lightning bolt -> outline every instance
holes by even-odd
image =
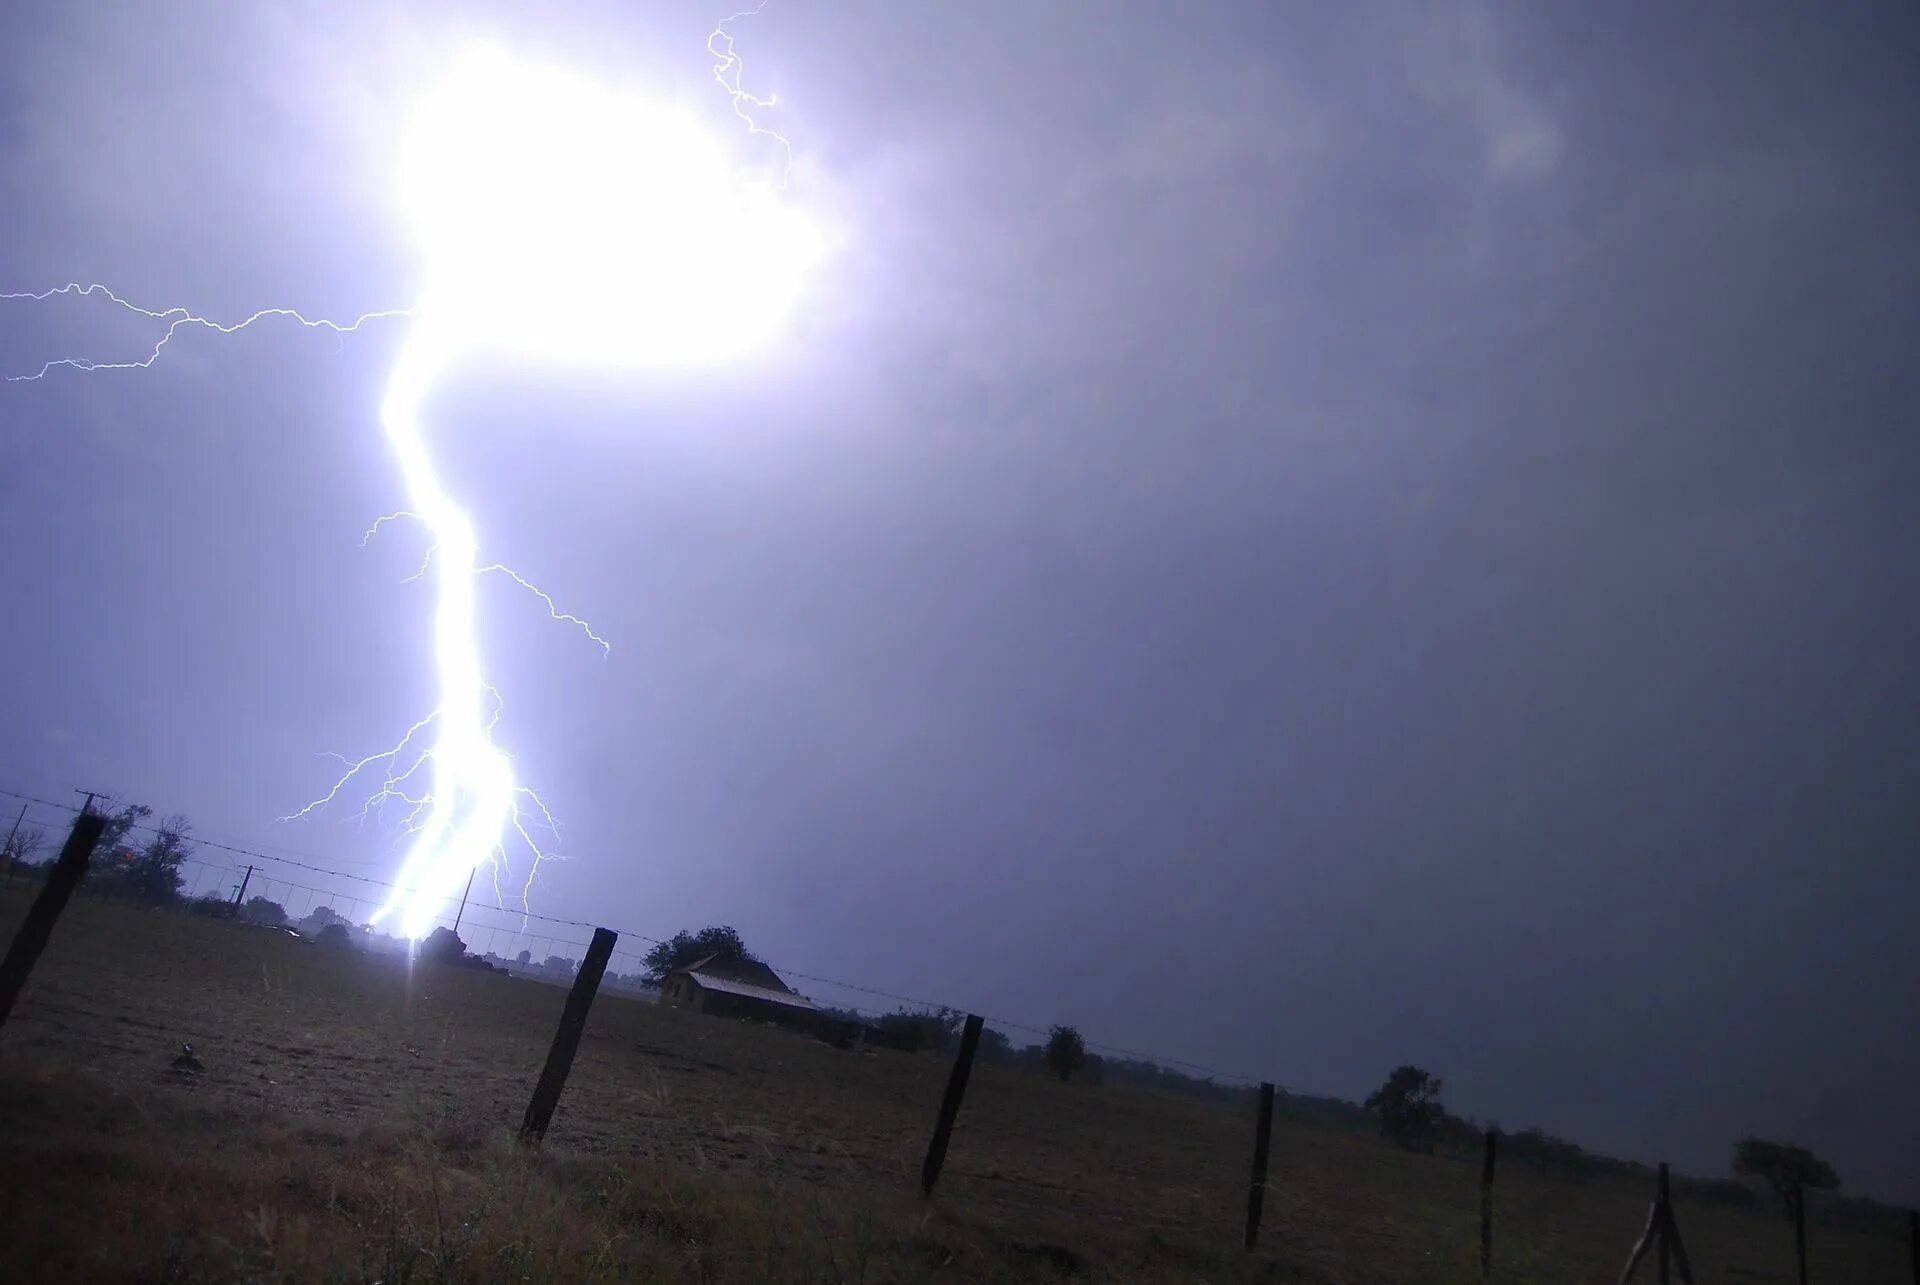
[[[59,358],[46,361],[37,372],[7,376],[7,382],[30,382],[42,379],[56,369],[69,368],[85,372],[108,370],[145,370],[154,364],[179,330],[185,327],[199,327],[224,335],[232,335],[268,318],[291,318],[307,329],[324,329],[340,336],[355,332],[368,321],[413,315],[409,309],[391,309],[368,312],[345,324],[326,319],[309,319],[297,310],[282,308],[262,309],[233,324],[219,324],[179,306],[160,311],[138,307],[101,284],[70,283],[42,292],[0,292],[0,300],[22,300],[40,302],[63,296],[88,297],[99,293],[126,312],[169,323],[146,356],[135,360],[103,362],[77,357]]]
[[[749,134],[772,139],[781,151],[782,163],[775,189],[784,192],[793,162],[792,144],[781,132],[759,125],[754,112],[775,109],[778,99],[771,94],[763,98],[746,91],[743,86],[744,60],[736,53],[735,39],[728,29],[732,24],[760,15],[770,0],[761,0],[753,8],[737,12],[719,21],[707,41],[708,52],[718,60],[713,69],[715,79],[730,100],[734,113],[745,125]]]
[[[124,361],[60,356],[9,380],[35,382],[62,370],[85,372],[146,370],[156,364],[183,329],[203,329],[225,336],[276,318],[345,338],[375,320],[405,318],[410,324],[383,391],[378,418],[399,469],[405,506],[374,520],[360,539],[365,548],[387,525],[407,521],[424,527],[428,545],[410,581],[432,576],[431,642],[438,701],[388,749],[353,759],[335,755],[344,769],[325,793],[282,820],[306,818],[367,786],[359,818],[384,815],[389,804],[406,808],[399,839],[407,846],[390,898],[372,916],[375,924],[397,917],[401,933],[416,940],[430,929],[440,909],[482,864],[490,865],[497,903],[505,905],[501,878],[514,879],[508,845],[516,843],[530,855],[519,890],[524,909],[544,862],[556,858],[561,826],[540,795],[517,780],[512,760],[493,738],[505,704],[485,673],[475,614],[476,585],[482,576],[500,575],[539,598],[551,620],[575,628],[609,655],[611,645],[583,617],[562,610],[548,593],[500,561],[481,562],[474,522],[443,486],[428,446],[424,407],[453,360],[488,340],[517,351],[548,352],[559,322],[599,316],[589,287],[562,297],[508,293],[489,275],[499,261],[491,242],[479,258],[463,233],[475,208],[495,210],[503,236],[539,242],[546,233],[519,219],[512,188],[486,187],[498,200],[432,207],[449,222],[432,223],[434,261],[459,267],[415,308],[372,310],[344,324],[281,307],[262,309],[233,324],[218,323],[183,307],[146,309],[97,284],[70,283],[47,291],[0,293],[0,299],[36,302],[98,296],[161,328],[146,355]],[[759,121],[777,102],[747,91],[731,26],[763,11],[762,3],[721,20],[706,41],[716,79],[748,133],[776,143],[781,157],[775,189],[784,192],[794,159],[788,138]],[[500,96],[485,95],[433,120],[458,124],[459,136],[421,158],[435,175],[446,158],[492,180],[496,133],[513,131],[512,117],[476,127],[472,118]],[[600,192],[643,212],[656,203],[668,206],[660,227],[689,242],[715,222],[704,170],[655,139],[696,195],[683,205],[653,200],[671,191],[646,189],[648,204],[633,206],[639,187],[617,186]],[[714,309],[709,284],[680,272],[680,264],[698,259],[698,247],[675,242],[686,253],[644,260],[658,272],[644,279],[684,306],[700,305],[709,342],[739,330],[747,307]],[[742,265],[779,266],[792,283],[813,257],[813,240],[796,224],[782,224],[785,238],[760,244],[723,234],[709,247]],[[685,324],[660,326],[662,301],[647,300],[654,323],[646,349],[683,353]],[[637,239],[630,223],[585,224],[617,250]],[[597,361],[624,358],[625,350],[602,343],[590,346]],[[575,212],[605,204],[589,200],[560,205],[571,229]],[[520,289],[548,283],[523,269],[510,280]],[[601,151],[579,172],[605,174]],[[548,138],[578,134],[578,121],[568,121]],[[571,344],[587,345],[579,329],[564,332]],[[767,228],[750,221],[724,223],[731,228]],[[550,77],[539,84],[543,95],[555,87]]]
[[[412,581],[435,569],[434,651],[441,701],[386,750],[344,762],[345,770],[325,793],[281,820],[303,819],[335,802],[352,783],[377,771],[380,782],[359,809],[363,820],[396,801],[409,807],[400,831],[412,840],[390,898],[373,916],[377,924],[405,906],[401,927],[408,937],[424,935],[438,906],[481,862],[507,863],[504,836],[515,836],[531,854],[522,904],[559,834],[559,825],[540,796],[515,780],[510,761],[492,739],[502,706],[498,691],[484,680],[474,622],[474,582],[483,574],[502,574],[540,599],[553,620],[572,625],[608,653],[611,645],[585,619],[560,610],[550,594],[503,564],[478,565],[472,521],[441,487],[427,450],[419,406],[449,354],[435,343],[430,328],[420,324],[406,341],[387,384],[380,418],[400,465],[409,506],[377,518],[362,535],[363,548],[388,524],[409,520],[423,524],[432,539]],[[267,319],[287,319],[344,337],[371,321],[397,317],[420,321],[415,309],[372,310],[344,323],[279,307],[258,310],[238,322],[222,323],[181,307],[143,308],[102,285],[71,283],[41,292],[0,292],[0,299],[45,302],[59,298],[103,297],[127,313],[165,325],[149,350],[137,359],[105,361],[84,357],[56,357],[32,372],[7,377],[12,382],[36,382],[63,368],[83,372],[149,370],[183,328],[192,327],[230,336]]]
[[[432,539],[418,576],[432,569],[435,589],[432,641],[440,703],[391,749],[353,762],[317,807],[374,764],[384,765],[385,777],[361,812],[397,798],[410,806],[403,830],[412,840],[389,897],[370,920],[377,925],[398,912],[402,934],[416,939],[428,931],[442,902],[458,893],[467,874],[484,864],[492,866],[497,895],[500,870],[507,864],[506,835],[517,836],[532,856],[521,901],[524,909],[540,864],[552,855],[529,826],[540,825],[557,840],[559,827],[539,795],[517,782],[511,761],[492,738],[502,706],[497,690],[485,680],[475,621],[474,584],[482,574],[501,572],[540,598],[553,619],[573,624],[607,652],[609,645],[584,619],[560,611],[548,594],[501,564],[479,565],[473,522],[443,488],[426,446],[421,404],[452,353],[425,323],[409,336],[390,377],[381,408],[381,422],[400,466],[408,507],[375,522],[362,541],[370,540],[385,522],[405,515],[425,525]],[[404,761],[414,737],[431,722],[434,740]],[[416,795],[401,788],[424,769],[429,775],[428,789]]]

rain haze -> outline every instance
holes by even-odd
[[[610,642],[608,655],[504,580],[478,586],[482,653],[505,706],[495,735],[564,826],[528,897],[534,912],[654,935],[725,922],[776,965],[1355,1100],[1403,1061],[1443,1075],[1450,1109],[1716,1175],[1743,1134],[1792,1138],[1831,1160],[1852,1192],[1920,1202],[1920,954],[1912,935],[1920,894],[1919,443],[1920,18],[1900,5],[773,4],[734,34],[795,155],[789,188],[833,233],[790,324],[737,360],[624,371],[470,362],[437,387],[424,414],[441,471],[474,519],[482,560],[507,562]],[[0,386],[1,788],[64,802],[88,788],[191,817],[199,837],[389,876],[405,850],[394,814],[361,821],[359,797],[288,823],[351,759],[387,747],[434,702],[421,531],[367,526],[405,501],[376,413],[406,318],[340,335],[267,321],[228,337],[184,329],[148,371],[72,371]],[[776,158],[733,120],[703,46],[716,15],[694,4],[94,6],[24,3],[0,17],[0,291],[100,281],[139,305],[235,321],[265,306],[342,319],[415,302],[422,269],[393,199],[393,126],[460,38],[477,33],[696,111],[754,167]],[[0,370],[143,356],[159,329],[98,299],[0,300]]]

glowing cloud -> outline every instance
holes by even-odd
[[[571,365],[677,365],[725,358],[762,343],[787,320],[823,247],[818,232],[771,181],[743,181],[729,163],[729,151],[687,114],[549,67],[519,63],[499,48],[474,49],[420,110],[404,138],[401,201],[429,270],[428,294],[419,311],[451,349],[493,351]]]
[[[424,99],[401,138],[397,191],[427,268],[423,297],[413,309],[367,313],[346,326],[275,307],[225,326],[181,308],[143,309],[96,285],[0,295],[7,300],[102,295],[123,310],[166,326],[145,357],[115,362],[63,356],[15,379],[38,380],[57,370],[145,370],[184,327],[229,334],[275,317],[344,334],[375,318],[411,317],[411,327],[388,381],[379,414],[407,492],[406,508],[375,521],[362,544],[390,521],[407,518],[425,527],[432,543],[414,579],[431,573],[435,597],[431,634],[439,701],[389,749],[352,761],[327,793],[294,816],[328,805],[357,780],[379,778],[361,810],[404,804],[409,848],[389,899],[374,916],[418,939],[476,869],[492,860],[497,897],[508,839],[516,838],[531,852],[527,889],[546,854],[534,834],[558,832],[544,802],[516,780],[511,761],[492,739],[503,701],[486,679],[475,619],[475,583],[494,572],[538,596],[550,616],[606,647],[589,623],[560,609],[546,593],[498,561],[481,565],[475,524],[441,484],[424,431],[424,407],[431,390],[455,363],[478,355],[603,368],[712,362],[764,343],[787,321],[824,247],[815,227],[785,199],[788,141],[754,119],[773,102],[744,92],[728,26],[757,9],[722,20],[708,41],[716,78],[748,134],[777,142],[782,163],[776,179],[749,179],[733,168],[727,150],[685,113],[489,47],[473,47],[437,91]]]
[[[470,517],[442,490],[423,439],[420,404],[446,363],[480,351],[567,365],[676,365],[720,359],[765,340],[789,315],[822,248],[819,236],[773,184],[741,182],[721,146],[686,116],[549,67],[526,65],[490,47],[474,50],[420,110],[405,138],[400,191],[428,270],[427,291],[388,388],[381,416],[407,485],[408,509],[433,533],[436,588],[433,647],[441,690],[433,724],[434,741],[400,775],[431,765],[431,790],[415,802],[414,840],[391,898],[374,920],[398,914],[404,935],[420,937],[471,871],[494,854],[510,826],[540,858],[519,810],[523,801],[545,808],[515,781],[510,762],[491,737],[499,697],[485,681],[474,620],[473,585],[482,568]]]

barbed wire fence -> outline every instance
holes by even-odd
[[[240,845],[189,834],[195,854],[181,860],[180,908],[190,908],[195,900],[217,894],[231,900],[244,891],[243,902],[259,897],[279,904],[292,924],[299,925],[323,906],[356,925],[364,924],[398,887],[393,881],[334,867],[354,862],[321,860],[312,854],[266,850],[269,845]],[[538,980],[565,984],[572,974],[548,960],[564,961],[565,969],[577,966],[596,927],[609,927],[619,934],[622,945],[614,950],[603,985],[617,993],[641,991],[645,951],[624,948],[627,941],[655,947],[667,939],[611,924],[597,924],[539,913],[487,899],[493,890],[484,878],[475,878],[468,898],[450,897],[435,918],[435,925],[455,930],[471,951]],[[884,1017],[897,1006],[925,1012],[980,1013],[977,1008],[827,976],[772,960],[763,961],[782,977],[829,991],[809,993],[807,998],[868,1017]],[[1151,1064],[1206,1078],[1223,1087],[1253,1089],[1267,1082],[1292,1095],[1327,1098],[1338,1096],[1163,1054],[1087,1039],[1085,1048],[1106,1058]],[[1,787],[0,796],[28,805],[25,826],[60,833],[84,807]],[[1047,1040],[1049,1026],[981,1012],[988,1028]],[[156,838],[164,827],[149,820],[133,823],[128,832]],[[524,950],[530,962],[517,963]]]
[[[576,1043],[595,989],[653,993],[644,984],[647,951],[612,947],[608,936],[658,947],[665,939],[647,934],[508,907],[496,888],[493,902],[467,894],[447,900],[434,922],[457,932],[471,954],[530,978],[571,988],[552,1058],[539,1086],[522,1135],[542,1133],[573,1056],[566,1036]],[[324,909],[348,924],[363,925],[401,888],[390,880],[334,867],[356,862],[323,863],[311,854],[188,836],[193,853],[177,860],[178,890],[153,909],[189,912],[215,905],[241,915],[256,898],[278,907],[277,923],[316,926]],[[980,1013],[971,1008],[826,976],[765,960],[777,973],[844,995],[833,1007],[865,1016],[885,1016],[884,1000],[914,1011],[967,1016],[922,1176],[923,1196],[931,1196],[984,1026],[1048,1039],[1049,1027]],[[1247,1251],[1256,1247],[1267,1180],[1268,1145],[1276,1089],[1297,1097],[1342,1103],[1337,1097],[1174,1057],[1088,1040],[1085,1049],[1103,1056],[1184,1074],[1197,1073],[1213,1088],[1256,1090],[1257,1118],[1244,1238]],[[25,834],[53,840],[90,809],[101,816],[93,794],[80,806],[0,787],[0,795],[23,804],[6,833],[4,884],[14,886]],[[1662,1163],[1647,1227],[1621,1279],[1625,1281],[1657,1242],[1663,1280],[1670,1249],[1684,1281],[1692,1279],[1673,1215],[1667,1166]],[[1479,1280],[1493,1280],[1493,1200],[1497,1128],[1486,1129],[1480,1183]],[[1907,1212],[1915,1285],[1920,1285],[1920,1212]],[[133,846],[122,843],[118,850],[96,853],[95,874],[111,871],[114,859],[135,860]],[[136,819],[125,832],[160,837],[168,826]],[[374,938],[396,953],[412,949],[412,943],[383,935]],[[1805,1243],[1805,1204],[1800,1205],[1798,1235]],[[116,896],[109,878],[94,895]]]

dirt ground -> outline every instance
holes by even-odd
[[[1248,1279],[1395,1282],[1477,1280],[1477,1166],[1278,1121],[1261,1249],[1240,1251],[1252,1128],[1250,1113],[1140,1091],[1059,1083],[1017,1070],[976,1067],[932,1211],[920,1210],[912,1195],[948,1067],[935,1059],[881,1051],[841,1052],[805,1037],[602,994],[538,1163],[555,1209],[585,1200],[602,1229],[594,1256],[556,1256],[534,1279],[630,1275],[631,1225],[613,1217],[607,1183],[696,1181],[704,1192],[776,1190],[778,1207],[823,1209],[812,1236],[861,1210],[886,1224],[891,1253],[921,1255],[912,1278]],[[101,1184],[178,1183],[248,1154],[313,1147],[372,1172],[358,1150],[372,1134],[430,1140],[441,1152],[397,1151],[436,1174],[461,1167],[440,1153],[506,1158],[565,998],[559,988],[474,971],[365,958],[250,927],[81,900],[70,908],[0,1042],[9,1241],[15,1267],[39,1279],[19,1247],[63,1259],[66,1274],[112,1276],[105,1263],[84,1258],[85,1223],[60,1231],[95,1179],[76,1169],[37,1194],[31,1173],[87,1147]],[[1515,1167],[1502,1172],[1497,1203],[1497,1280],[1549,1282],[1612,1281],[1644,1221],[1649,1193],[1611,1178],[1580,1184]],[[176,1218],[266,1222],[260,1249],[191,1259],[200,1275],[319,1280],[379,1274],[335,1253],[303,1262],[275,1220],[307,1218],[316,1239],[334,1222],[365,1242],[374,1222],[343,1215],[338,1181],[323,1201],[286,1176],[223,1179]],[[1681,1201],[1676,1208],[1700,1281],[1791,1281],[1791,1227],[1760,1212]],[[1904,1282],[1908,1249],[1902,1242],[1816,1225],[1815,1280]],[[782,1239],[771,1216],[758,1260],[703,1258],[694,1279],[853,1279],[841,1261]],[[415,1279],[489,1279],[496,1270],[423,1250]],[[192,1042],[206,1071],[186,1078],[168,1069],[182,1042]],[[9,940],[26,901],[17,891],[0,902],[0,935]],[[593,1172],[590,1200],[559,1176]],[[951,1248],[954,1236],[988,1248],[972,1257]],[[905,1279],[901,1257],[871,1279]],[[128,1280],[159,1269],[128,1265]]]

